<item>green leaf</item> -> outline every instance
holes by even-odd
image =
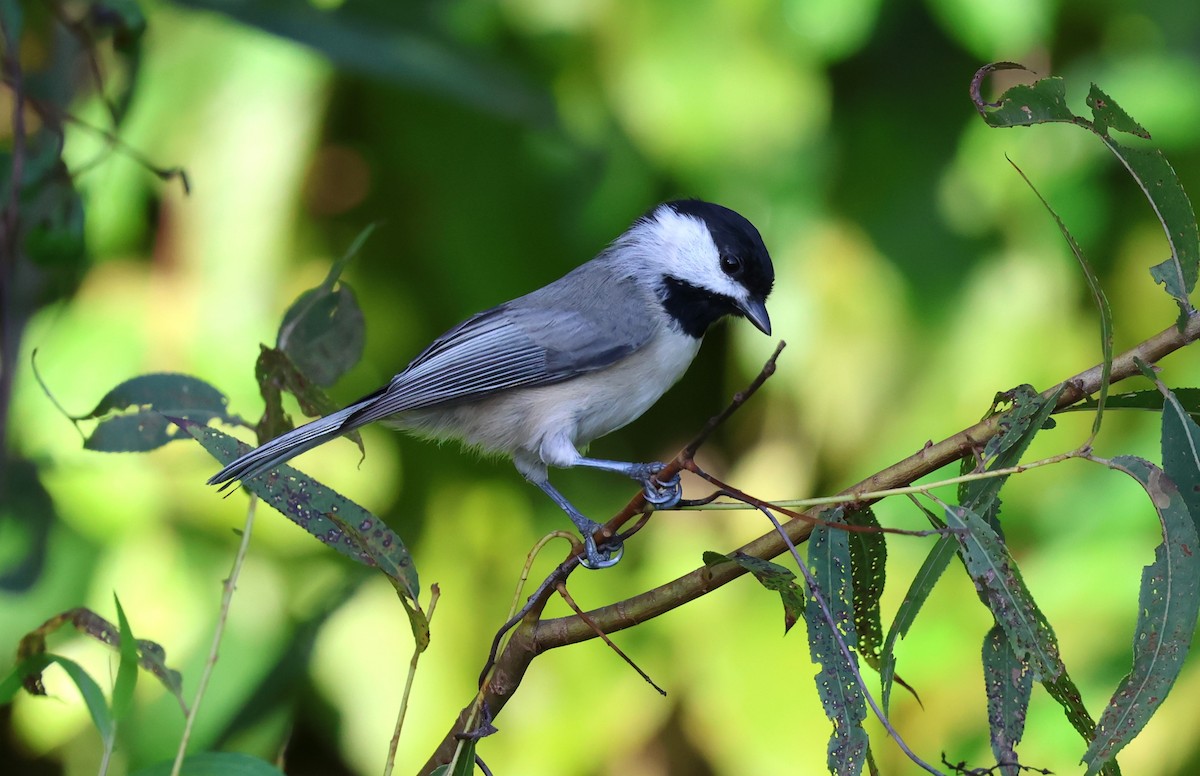
[[[118,617],[120,658],[112,692],[112,711],[114,719],[119,720],[125,717],[132,705],[134,692],[137,684],[139,659],[138,654],[138,645],[118,597],[114,594],[114,602]]]
[[[265,404],[264,414],[255,428],[259,441],[266,441],[289,431],[294,427],[292,422],[283,409],[282,392],[286,391],[295,397],[305,415],[312,417],[321,417],[341,409],[293,363],[289,356],[282,351],[262,345],[255,369],[256,376]],[[361,455],[366,455],[360,432],[353,430],[344,435],[358,446]]]
[[[78,688],[95,726],[102,740],[111,741],[115,730],[114,721],[103,693],[99,686],[79,664],[63,656],[43,652],[26,656],[0,684],[0,704],[8,704],[23,684],[32,694],[45,695],[44,689],[39,693],[30,690],[31,678],[36,677],[33,681],[41,687],[41,672],[52,664],[60,665]]]
[[[1063,670],[1055,634],[1026,587],[1015,563],[994,530],[980,517],[971,510],[960,506],[946,505],[945,510],[948,527],[959,530],[954,535],[959,543],[960,553],[968,572],[997,622],[1004,630],[1011,648],[1018,659],[1027,664],[1036,679],[1053,681]]]
[[[365,565],[378,567],[406,595],[416,602],[419,592],[419,581],[411,557],[400,538],[381,520],[360,506],[290,466],[282,465],[260,475],[241,482],[243,486],[320,541],[344,555]],[[171,420],[196,439],[219,462],[226,465],[250,449],[246,444],[216,429],[181,418]]]
[[[322,284],[301,294],[286,311],[277,338],[277,345],[309,380],[324,387],[331,386],[361,359],[365,341],[365,330],[363,314],[352,289],[344,282],[338,282],[342,270],[375,228],[371,224],[357,238],[345,256],[335,264]]]
[[[1087,106],[1092,109],[1094,126],[1099,133],[1105,134],[1107,128],[1135,135],[1144,139],[1150,139],[1150,133],[1127,113],[1114,101],[1094,84],[1092,84],[1086,102]]]
[[[883,642],[880,603],[886,580],[887,549],[884,533],[873,531],[847,531],[853,583],[853,611],[858,653],[868,665],[877,670],[880,666],[880,654]],[[869,507],[848,513],[846,522],[851,525],[879,529],[879,522]]]
[[[1194,416],[1187,411],[1178,397],[1185,389],[1170,391],[1160,382],[1156,380],[1164,401],[1161,438],[1163,468],[1166,474],[1177,486],[1198,533],[1200,533],[1200,428]]]
[[[896,613],[884,644],[880,660],[881,698],[885,716],[889,713],[891,694],[896,664],[894,651],[897,641],[907,635],[917,615],[937,582],[955,556],[958,544],[954,536],[947,534],[939,537],[912,581]]]
[[[813,580],[805,612],[812,661],[820,665],[816,686],[826,714],[834,727],[827,748],[827,763],[830,774],[856,776],[862,772],[869,741],[863,725],[866,715],[866,700],[860,684],[859,666],[852,651],[848,662],[838,642],[839,635],[847,646],[856,643],[850,551],[847,531],[817,524],[809,539],[809,566]]]
[[[1200,609],[1200,560],[1196,527],[1178,488],[1162,470],[1145,460],[1130,456],[1119,456],[1108,461],[1110,466],[1131,476],[1145,489],[1159,517],[1164,540],[1156,549],[1154,562],[1143,570],[1139,600],[1139,614],[1135,631],[1131,672],[1120,683],[1099,720],[1094,738],[1083,759],[1093,774],[1139,733],[1169,693],[1179,675],[1187,656]],[[1180,413],[1164,413],[1164,428],[1169,417],[1181,417]]]
[[[805,605],[803,590],[795,583],[795,574],[786,567],[739,552],[726,555],[706,550],[703,554],[703,561],[708,567],[728,562],[736,563],[752,574],[766,589],[779,593],[784,609],[785,625],[784,632],[787,633],[799,618],[803,616]]]
[[[1110,409],[1134,409],[1161,412],[1164,408],[1164,396],[1159,390],[1150,389],[1109,395],[1106,407]],[[1172,391],[1181,409],[1194,420],[1200,420],[1200,388],[1177,388]],[[1092,411],[1096,409],[1097,401],[1088,397],[1059,412],[1084,411]]]
[[[284,776],[282,771],[266,761],[245,754],[230,752],[206,752],[187,756],[182,763],[181,776]],[[168,761],[138,771],[132,776],[171,776],[173,762]]]
[[[1015,748],[1022,738],[1032,690],[1032,674],[1027,665],[1018,659],[1009,645],[1006,633],[1000,625],[996,623],[985,637],[982,652],[982,659],[992,750],[1003,776],[1019,776],[1018,759]]]
[[[1125,167],[1146,196],[1162,227],[1171,248],[1171,257],[1150,269],[1152,277],[1175,299],[1180,311],[1177,323],[1182,332],[1192,307],[1189,298],[1200,274],[1200,235],[1192,206],[1172,166],[1157,148],[1136,148],[1120,145],[1108,133],[1109,128],[1146,137],[1150,135],[1108,96],[1093,85],[1088,101],[1093,110],[1093,121],[1074,115],[1066,106],[1064,85],[1061,78],[1043,78],[1032,85],[1018,85],[1006,91],[995,105],[984,103],[978,95],[978,84],[986,74],[995,70],[1021,68],[1011,63],[998,63],[980,69],[976,75],[972,90],[976,105],[985,121],[993,127],[1009,127],[1051,122],[1072,123],[1092,131]]]
[[[428,23],[429,14],[412,13],[396,18],[404,4],[345,3],[334,9],[318,8],[311,3],[288,0],[264,0],[252,3],[221,0],[176,0],[180,5],[219,12],[244,24],[258,28],[321,52],[339,67],[427,92],[440,98],[456,100],[474,108],[502,116],[547,125],[554,121],[554,110],[547,95],[528,86],[524,79],[497,61],[479,61],[473,52]],[[387,9],[386,13],[372,9]]]
[[[4,476],[0,478],[0,526],[5,526],[6,540],[0,550],[0,590],[10,593],[21,593],[27,591],[39,580],[46,560],[51,529],[58,519],[54,502],[42,484],[37,467],[23,459],[11,457],[2,462]]]
[[[46,637],[66,625],[71,625],[75,630],[119,651],[123,651],[120,636],[120,628],[86,607],[76,607],[54,616],[22,637],[18,645],[18,659],[46,652]],[[161,646],[149,640],[138,640],[135,645],[140,654],[139,665],[157,677],[186,709],[182,696],[182,682],[180,673],[165,666],[165,652]],[[32,673],[27,676],[26,687],[32,694],[45,694],[39,674]]]
[[[228,399],[210,384],[189,375],[164,373],[139,376],[123,382],[107,393],[89,414],[71,418],[76,421],[96,419],[100,421],[84,444],[85,448],[105,452],[147,452],[177,439],[187,438],[163,416],[179,417],[203,423],[216,419],[235,425],[242,423],[241,419],[228,413]]]
[[[1050,214],[1080,265],[1099,313],[1102,362],[1100,383],[1096,401],[1096,410],[1092,432],[1093,437],[1099,432],[1110,384],[1113,355],[1113,325],[1111,308],[1095,271],[1075,239],[1061,219],[1021,169],[1010,160],[1010,162]],[[1106,105],[1115,128],[1133,126],[1142,129],[1114,103],[1106,102],[1107,98],[1093,85],[1093,94],[1089,96],[1089,104]]]

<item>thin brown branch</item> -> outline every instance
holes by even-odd
[[[721,564],[712,567],[702,566],[660,587],[587,613],[591,620],[606,634],[641,624],[717,589],[746,573],[740,564]],[[498,714],[515,692],[535,656],[547,650],[595,638],[593,628],[577,615],[525,624],[517,629],[495,665],[493,677],[484,696],[492,714]],[[999,430],[1006,413],[987,418],[939,442],[927,444],[912,455],[844,490],[840,495],[851,496],[905,486],[983,447]],[[1182,331],[1174,324],[1113,359],[1111,380],[1112,384],[1139,373],[1135,357],[1152,364],[1200,338],[1200,314],[1192,313]],[[735,550],[757,558],[771,559],[787,551],[786,540],[796,544],[806,540],[812,529],[812,522],[794,519],[783,525],[782,532],[771,531]],[[1099,390],[1103,365],[1095,365],[1042,393],[1045,398],[1062,388],[1055,408],[1058,412]],[[452,757],[456,734],[466,715],[465,711],[421,772],[426,773]],[[606,530],[621,525],[644,508],[641,498],[635,498],[623,512],[606,525]],[[667,466],[678,472],[692,448],[691,444]],[[719,422],[708,424],[698,437],[701,443]],[[813,518],[820,512],[816,506],[805,513]],[[873,503],[874,499],[861,498],[863,505]],[[753,389],[767,378],[761,374]],[[753,392],[747,389],[745,399]]]

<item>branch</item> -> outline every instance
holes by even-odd
[[[492,680],[484,690],[484,703],[496,716],[516,691],[532,660],[541,652],[594,638],[593,625],[608,634],[643,623],[720,588],[746,572],[740,564],[721,564],[713,567],[703,566],[657,588],[587,613],[592,625],[575,615],[536,622],[532,611],[514,633],[495,666]],[[939,442],[926,444],[920,451],[842,491],[839,495],[851,497],[910,485],[918,479],[981,448],[999,432],[1005,413],[987,418]],[[1182,332],[1175,324],[1113,359],[1111,377],[1113,383],[1140,373],[1134,359],[1154,363],[1200,338],[1200,313],[1192,312]],[[807,540],[820,509],[816,506],[805,513],[810,519],[793,519],[782,526],[782,532],[770,531],[735,551],[767,561],[787,551],[787,541],[798,543]],[[1058,412],[1099,390],[1104,365],[1096,365],[1043,392],[1045,398],[1063,387],[1055,408]],[[428,773],[452,756],[463,714],[421,772]],[[770,374],[766,368],[749,390],[739,395],[730,409],[710,422],[698,438],[700,442]],[[604,527],[613,532],[646,507],[639,496]],[[690,444],[663,470],[669,476],[680,469],[696,449]],[[873,503],[877,498],[862,497],[861,504]]]

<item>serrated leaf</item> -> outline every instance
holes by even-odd
[[[947,526],[958,531],[954,535],[959,543],[960,553],[969,574],[999,625],[1003,628],[1016,657],[1029,666],[1035,679],[1052,681],[1063,671],[1056,637],[1050,625],[1034,601],[1008,551],[995,532],[984,520],[972,511],[960,506],[947,505],[945,511]]]
[[[1093,774],[1139,733],[1170,692],[1187,657],[1200,608],[1200,543],[1194,522],[1178,489],[1162,470],[1147,461],[1131,456],[1119,456],[1108,461],[1110,466],[1131,476],[1145,489],[1159,517],[1164,541],[1155,549],[1155,561],[1143,570],[1133,650],[1133,663],[1130,673],[1122,680],[1098,722],[1094,739],[1082,759]],[[1164,413],[1164,426],[1169,414]]]
[[[795,583],[795,573],[783,566],[738,552],[727,555],[706,551],[703,555],[703,560],[706,565],[711,566],[727,562],[737,563],[749,572],[767,589],[779,593],[784,608],[785,626],[785,633],[789,631],[799,618],[803,616],[805,605],[803,590]]]
[[[181,776],[284,776],[283,772],[268,762],[246,754],[231,752],[205,752],[187,756],[182,763]],[[166,761],[138,771],[132,776],[171,776],[173,762]]]
[[[383,521],[355,503],[290,466],[281,465],[266,473],[242,481],[241,485],[323,543],[349,558],[368,566],[379,567],[397,588],[414,601],[418,600],[419,582],[411,557],[400,538]],[[174,422],[196,439],[215,458],[224,466],[251,449],[242,442],[213,428],[173,417]]]
[[[880,668],[880,655],[884,637],[881,619],[880,601],[885,587],[887,551],[885,536],[881,531],[847,531],[853,586],[853,611],[858,653],[866,663],[876,670]],[[866,508],[849,513],[846,522],[851,525],[879,529],[879,523],[872,510]]]
[[[1094,84],[1092,84],[1087,98],[1086,103],[1093,113],[1093,121],[1098,131],[1104,133],[1109,128],[1135,135],[1144,139],[1150,139],[1150,133],[1114,101]]]
[[[89,414],[71,418],[76,421],[98,419],[99,423],[85,442],[85,448],[106,452],[143,452],[155,449],[176,439],[187,438],[163,417],[169,415],[204,423],[217,419],[236,425],[242,420],[228,413],[228,399],[210,384],[189,375],[161,373],[135,377],[120,384],[108,392]]]
[[[849,545],[846,531],[817,524],[809,538],[808,565],[815,584],[809,592],[805,613],[812,661],[821,666],[815,681],[826,715],[834,727],[827,748],[827,764],[830,773],[842,776],[858,776],[862,771],[869,741],[863,725],[866,715],[866,702],[859,680],[859,666],[852,650],[848,661],[838,642],[839,638],[848,646],[857,642],[854,623],[853,594]]]
[[[982,661],[992,750],[1003,776],[1019,776],[1020,770],[1016,749],[1023,735],[1032,689],[1033,674],[1022,661],[1018,660],[1010,646],[1004,629],[996,623],[985,637],[982,652]]]

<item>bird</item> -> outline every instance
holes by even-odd
[[[539,289],[469,317],[439,336],[385,386],[344,408],[289,431],[232,461],[207,482],[225,486],[259,476],[301,453],[376,420],[432,440],[456,439],[468,448],[509,457],[518,471],[559,506],[583,536],[582,565],[593,570],[618,563],[624,550],[616,536],[599,546],[593,536],[601,525],[583,515],[549,482],[548,469],[582,466],[622,474],[640,483],[647,501],[659,509],[677,505],[683,492],[677,475],[666,483],[655,478],[663,463],[635,463],[585,457],[587,444],[636,420],[684,375],[710,326],[728,316],[744,318],[769,337],[772,328],[765,302],[774,285],[774,267],[760,233],[750,221],[730,208],[694,198],[663,202],[646,212],[595,257]]]

